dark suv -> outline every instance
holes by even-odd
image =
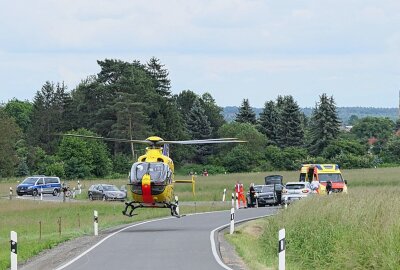
[[[277,204],[281,204],[282,202],[282,198],[283,180],[283,176],[281,175],[269,175],[265,177],[265,184],[268,185],[274,185],[275,192],[276,196]]]

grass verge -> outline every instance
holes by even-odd
[[[123,203],[113,202],[102,202],[54,203],[48,202],[20,200],[15,199],[11,201],[7,200],[0,200],[0,214],[2,218],[0,222],[0,270],[10,268],[10,231],[15,230],[18,234],[18,261],[22,262],[36,255],[44,249],[51,249],[60,243],[80,236],[93,234],[93,211],[97,210],[99,214],[99,229],[103,230],[117,225],[124,224],[166,216],[169,216],[169,209],[136,209],[138,215],[133,218],[129,218],[121,214],[123,207]],[[210,204],[206,205],[195,205],[197,206],[185,205],[180,207],[182,213],[190,213],[223,210],[228,209],[230,205]]]
[[[400,189],[398,176],[399,168],[389,168],[391,169],[367,170],[356,170],[357,174],[352,174],[354,178],[350,183],[349,194],[337,194],[330,196],[313,196],[290,205],[287,210],[282,210],[275,216],[247,223],[239,227],[235,234],[226,236],[227,240],[234,245],[237,251],[251,269],[277,269],[278,263],[277,247],[278,243],[278,231],[282,228],[286,228],[286,263],[287,269],[399,269],[400,261],[400,205]]]

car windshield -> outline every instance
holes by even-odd
[[[135,163],[132,167],[131,173],[132,177],[132,181],[136,182],[140,182],[145,174],[148,173],[150,176],[151,182],[162,182],[166,180],[169,171],[169,167],[165,164],[161,162],[150,163],[144,162],[137,162],[139,163]]]
[[[23,184],[35,184],[35,182],[40,178],[34,177],[28,177],[30,178],[26,178],[22,183]]]
[[[329,182],[327,181],[336,182],[343,182],[343,180],[341,174],[337,173],[332,173],[328,174],[319,174],[318,177],[319,181],[322,182]]]
[[[298,184],[286,184],[286,189],[303,189],[305,188],[305,184],[300,183]]]
[[[106,191],[119,191],[119,190],[116,186],[112,185],[105,185],[104,187],[103,185],[103,190]]]
[[[263,194],[264,193],[269,192],[273,192],[274,190],[274,186],[273,185],[271,186],[267,185],[269,186],[263,186],[262,189]]]

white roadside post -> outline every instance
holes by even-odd
[[[98,211],[94,210],[94,235],[97,236],[98,234]]]
[[[238,194],[236,191],[236,199],[235,197],[236,201],[236,209],[239,209],[239,202],[238,198]]]
[[[279,232],[279,245],[278,249],[279,259],[279,270],[285,270],[285,250],[286,246],[285,235],[285,229],[281,229]]]
[[[285,197],[284,202],[284,208],[287,209],[287,197]]]
[[[43,200],[43,187],[41,187],[40,194],[40,200]]]
[[[232,208],[235,207],[234,193],[232,193]]]
[[[178,216],[180,214],[179,203],[178,196],[175,196],[175,201],[177,206],[176,207],[176,212]]]
[[[233,234],[234,232],[234,222],[235,210],[232,206],[231,210],[230,221],[230,234]]]
[[[258,195],[256,192],[255,196],[256,195],[255,197],[256,201],[256,208],[260,207],[258,205]]]
[[[10,187],[9,192],[9,199],[12,200],[13,191],[12,187]]]
[[[10,240],[11,248],[11,270],[17,270],[17,234],[15,231],[11,231],[11,242]]]
[[[223,194],[222,202],[226,201],[225,200],[226,194],[226,189],[225,187]]]

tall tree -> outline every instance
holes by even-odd
[[[222,108],[217,105],[214,99],[211,94],[207,93],[204,93],[201,97],[200,101],[203,108],[207,117],[210,122],[210,125],[212,129],[212,137],[216,137],[219,129],[225,122],[224,118],[222,114]]]
[[[193,106],[194,102],[199,98],[197,94],[190,90],[183,90],[183,91],[179,93],[180,94],[174,96],[175,101],[178,108],[185,120],[186,121],[187,121],[190,111]]]
[[[146,66],[146,69],[154,79],[156,84],[156,92],[162,96],[165,97],[169,97],[171,96],[170,85],[170,79],[168,78],[169,74],[168,70],[163,67],[166,66],[161,64],[159,59],[152,57],[149,61]]]
[[[148,118],[144,110],[145,104],[136,101],[138,100],[135,95],[126,93],[119,93],[114,102],[112,110],[116,113],[116,120],[111,127],[111,131],[110,133],[111,137],[120,138],[130,139],[145,138],[149,133]],[[114,153],[117,154],[119,150],[125,149],[124,153],[128,154],[126,150],[129,149],[133,158],[135,155],[133,145],[128,146],[124,143],[125,144],[121,144],[115,143]]]
[[[278,146],[282,148],[286,147],[295,146],[302,146],[304,138],[304,133],[301,114],[300,109],[298,105],[291,95],[283,97],[282,101],[276,101],[281,106],[278,109],[279,115],[277,125],[277,140]]]
[[[278,115],[278,111],[274,102],[275,101],[267,101],[269,102],[265,102],[263,110],[260,114],[258,121],[257,129],[269,139],[270,143],[275,144],[277,143],[277,131]]]
[[[248,99],[244,99],[240,107],[239,108],[239,112],[237,113],[235,121],[241,123],[245,123],[256,124],[256,115],[252,108],[251,107]]]
[[[212,133],[212,129],[209,120],[205,114],[204,110],[201,106],[199,99],[197,99],[194,103],[189,115],[188,122],[187,122],[189,134],[191,135],[192,139],[206,139],[210,138]],[[207,156],[211,154],[211,147],[208,145],[195,145],[196,151],[195,161],[203,164],[207,160]]]
[[[4,110],[7,114],[15,119],[16,122],[23,132],[26,132],[31,122],[31,117],[33,106],[29,101],[21,101],[17,99],[13,99],[6,103]]]
[[[67,100],[70,96],[66,91],[66,86],[62,83],[53,84],[47,81],[40,90],[36,93],[33,104],[32,117],[32,123],[28,130],[28,138],[31,144],[42,148],[46,150],[46,152],[54,153],[56,147],[58,143],[58,138],[54,136],[54,133],[61,132],[65,122],[64,115]]]
[[[310,130],[310,143],[309,147],[311,154],[316,155],[321,154],[324,149],[334,140],[338,137],[340,124],[339,118],[337,114],[336,107],[333,97],[328,97],[325,93],[320,96],[320,101],[316,105],[313,111],[310,122],[309,126]]]

